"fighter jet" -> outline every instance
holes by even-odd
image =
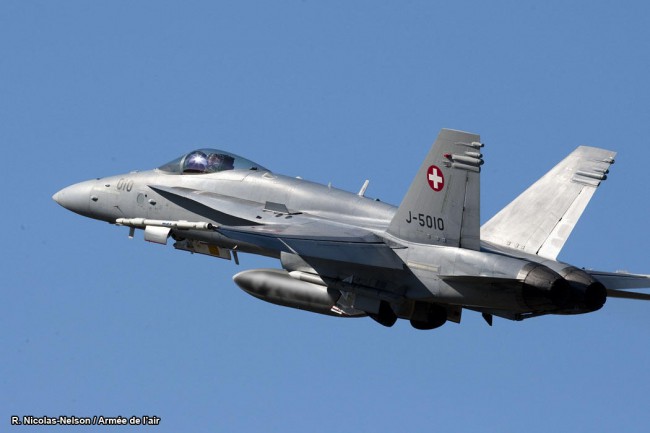
[[[276,173],[252,161],[229,152],[213,149],[197,149],[150,171],[135,172],[77,183],[58,192],[52,197],[60,205],[81,215],[128,228],[130,237],[142,229],[146,241],[166,245],[171,238],[176,249],[239,262],[239,252],[279,258],[281,268],[245,270],[233,276],[235,283],[250,295],[275,304],[338,317],[369,317],[389,328],[399,319],[408,319],[415,329],[435,329],[448,321],[460,323],[463,310],[479,312],[491,327],[494,316],[517,321],[549,314],[582,314],[600,310],[608,297],[650,300],[650,295],[624,289],[650,288],[650,275],[604,272],[582,269],[556,260],[568,237],[598,186],[605,181],[616,152],[581,145],[485,224],[480,227],[480,173],[484,162],[480,135],[443,128],[427,154],[399,208],[365,196],[367,181],[357,194]]]

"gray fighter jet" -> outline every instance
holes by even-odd
[[[650,276],[584,270],[555,260],[597,187],[605,180],[616,153],[582,145],[486,223],[480,227],[480,175],[483,158],[479,135],[443,128],[426,157],[399,208],[364,196],[367,182],[357,194],[295,178],[283,176],[245,158],[221,150],[201,149],[188,153],[156,169],[86,181],[64,188],[52,197],[57,203],[78,214],[129,228],[130,238],[138,228],[144,231],[144,240],[165,245],[171,237],[174,248],[238,262],[238,252],[257,254],[278,258],[283,269],[252,269],[234,275],[236,284],[253,296],[272,303],[338,317],[370,317],[382,325],[392,326],[398,318],[408,319],[416,329],[434,329],[449,321],[459,323],[463,309],[478,311],[491,326],[494,315],[515,321],[548,314],[580,314],[600,310],[608,297],[650,300],[650,295],[621,289],[650,288]]]

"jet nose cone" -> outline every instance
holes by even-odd
[[[52,196],[53,200],[63,207],[69,210],[88,217],[91,197],[91,192],[94,185],[95,181],[85,181],[67,187],[59,191]]]

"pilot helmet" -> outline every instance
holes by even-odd
[[[183,172],[196,173],[202,173],[206,171],[207,165],[207,158],[206,154],[200,151],[195,151],[188,154],[185,159],[183,166]]]

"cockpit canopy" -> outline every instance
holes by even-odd
[[[258,170],[269,171],[269,170],[247,159],[231,153],[220,150],[206,148],[193,151],[159,167],[159,170],[172,173],[185,174],[197,174],[214,173],[226,170]]]

